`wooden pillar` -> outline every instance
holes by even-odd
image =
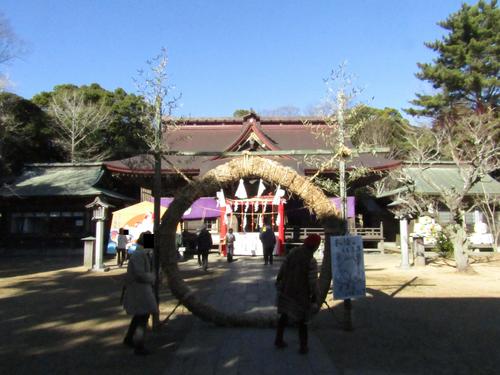
[[[283,255],[284,253],[285,232],[284,217],[284,205],[282,200],[281,199],[278,208],[278,210],[280,218],[280,221],[278,229],[278,238],[279,240],[278,255]]]
[[[409,258],[408,235],[408,223],[406,218],[400,218],[400,239],[401,261],[401,268],[404,269],[409,269],[410,265],[409,264]]]
[[[225,207],[221,207],[220,216],[220,225],[219,236],[220,234],[219,243],[219,253],[225,256],[226,256],[226,246],[227,245],[223,244],[223,239],[225,238],[227,230],[227,226],[225,222],[226,214],[226,209]]]

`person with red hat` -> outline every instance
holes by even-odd
[[[298,323],[300,347],[299,352],[305,355],[308,351],[308,333],[307,324],[310,319],[313,312],[317,312],[319,291],[317,275],[318,273],[318,266],[313,254],[318,248],[321,242],[321,237],[316,234],[311,234],[304,241],[303,245],[292,249],[285,259],[281,266],[276,280],[276,284],[278,296],[277,301],[278,312],[280,315],[278,323],[275,341],[276,348],[283,348],[287,346],[286,342],[283,339],[285,327],[291,321]]]

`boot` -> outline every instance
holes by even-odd
[[[283,348],[287,347],[287,343],[283,340],[285,325],[286,327],[287,317],[285,314],[282,314],[279,319],[277,327],[276,335],[274,345],[278,348]]]

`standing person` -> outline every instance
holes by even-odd
[[[184,245],[183,242],[182,235],[180,232],[176,232],[175,242],[177,254],[177,259],[179,260],[183,259],[183,258],[185,247],[184,250],[180,251],[180,247],[181,249]]]
[[[259,235],[259,237],[262,243],[263,249],[265,266],[269,262],[272,266],[273,262],[273,255],[274,249],[276,242],[276,238],[274,233],[270,225],[266,223],[263,227]]]
[[[228,232],[225,237],[226,248],[227,252],[227,261],[231,263],[233,259],[234,249],[235,236],[232,228],[229,228]]]
[[[321,237],[316,234],[312,234],[307,237],[302,245],[295,248],[289,253],[282,264],[277,277],[276,282],[278,297],[277,302],[278,312],[280,315],[278,323],[275,341],[276,348],[283,348],[287,346],[283,338],[285,327],[291,321],[298,323],[299,331],[300,353],[305,355],[308,351],[308,333],[307,324],[313,312],[318,310],[318,302],[319,290],[317,278],[318,267],[315,259],[313,256],[321,241]]]
[[[122,267],[124,262],[126,258],[128,241],[129,239],[125,232],[124,228],[120,228],[119,233],[117,237],[117,266]]]
[[[207,229],[206,225],[202,225],[202,226],[198,235],[197,240],[198,255],[201,256],[201,260],[203,268],[206,271],[208,268],[208,255],[213,243],[212,244],[212,239],[211,235]]]
[[[144,249],[144,237],[145,233],[141,233],[137,241],[136,250],[132,253],[127,267],[126,282],[123,304],[127,314],[133,316],[123,343],[128,346],[134,348],[135,355],[146,355],[150,352],[145,349],[144,345],[146,329],[150,314],[154,314],[158,312],[158,308],[154,294],[153,287],[155,280],[154,269],[152,259],[152,249]]]

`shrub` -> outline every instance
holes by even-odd
[[[438,252],[440,256],[447,258],[449,258],[453,256],[453,249],[454,251],[453,245],[449,238],[442,232],[439,232],[437,236],[437,240],[436,247]]]

